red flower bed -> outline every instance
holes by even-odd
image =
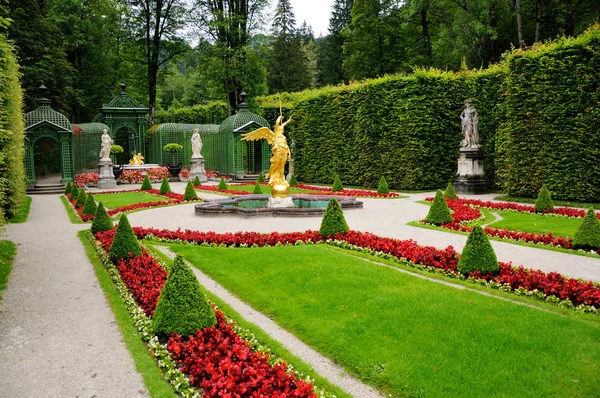
[[[168,342],[168,348],[174,360],[178,362],[182,371],[190,375],[190,384],[203,389],[203,397],[316,397],[312,385],[302,380],[295,379],[293,372],[287,373],[288,366],[284,363],[278,363],[272,367],[268,362],[268,354],[252,351],[248,343],[239,337],[232,328],[232,324],[228,324],[221,311],[215,311],[218,323],[214,326],[198,331],[186,341],[178,335],[172,335]]]
[[[303,184],[299,184],[294,188],[304,189],[318,192],[319,194],[332,195],[344,196],[365,197],[382,198],[386,198],[399,197],[400,195],[396,193],[392,192],[387,194],[380,194],[375,191],[368,190],[354,189],[344,189],[336,192],[332,191],[332,188],[307,185]]]
[[[154,182],[160,181],[165,177],[169,178],[170,174],[167,167],[158,167],[156,168],[152,168],[141,170],[128,170],[124,169],[120,177],[120,181],[131,183],[139,183],[143,182],[145,175],[147,174],[150,180]]]
[[[89,173],[85,173],[79,174],[75,176],[75,180],[78,186],[81,187],[85,185],[97,185],[99,178],[99,173],[97,172],[87,172]]]

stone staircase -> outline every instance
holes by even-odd
[[[61,183],[49,183],[45,184],[37,184],[27,189],[27,195],[53,194],[63,194],[65,189],[65,185]]]

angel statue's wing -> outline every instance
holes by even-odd
[[[262,127],[258,129],[249,133],[244,134],[240,134],[242,135],[242,140],[250,140],[254,141],[256,140],[263,139],[263,138],[267,140],[269,144],[273,144],[274,140],[274,133],[268,128],[266,127]]]

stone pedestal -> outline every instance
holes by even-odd
[[[111,160],[100,160],[98,167],[99,167],[99,174],[98,189],[116,189],[116,180],[113,173],[113,164]]]
[[[461,148],[458,163],[458,170],[453,185],[457,194],[481,194],[487,192],[486,184],[484,176],[483,162],[484,158],[483,149],[476,147],[469,147],[465,148]]]
[[[189,180],[192,181],[197,175],[201,182],[205,182],[209,179],[207,179],[204,163],[205,163],[203,156],[199,158],[191,158],[190,163],[190,175]]]
[[[288,182],[292,179],[291,178],[294,173],[294,160],[292,157],[288,162],[289,167],[288,169],[288,173],[286,177],[286,181]]]
[[[288,196],[288,197],[283,198],[277,197],[278,198],[270,197],[269,196],[267,207],[270,208],[286,208],[295,207],[292,198]]]

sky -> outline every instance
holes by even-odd
[[[308,25],[312,26],[315,37],[324,36],[328,35],[328,28],[333,0],[290,0],[291,2],[297,23],[297,27],[299,27],[305,19]]]

